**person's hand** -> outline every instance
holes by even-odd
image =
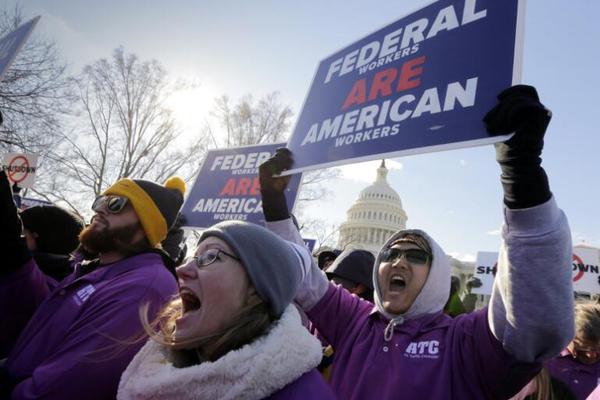
[[[546,175],[541,166],[541,155],[544,143],[543,139],[552,114],[540,101],[536,90],[533,86],[517,85],[501,92],[498,96],[498,104],[487,113],[484,119],[488,132],[493,135],[515,133],[509,140],[495,145],[496,151],[496,158],[502,170],[502,180],[505,204],[512,209],[532,207],[546,202],[551,196]]]
[[[16,206],[14,202],[10,183],[6,174],[5,171],[0,171],[0,221],[2,221],[2,228],[0,228],[0,241],[13,240],[20,238],[22,231],[22,224],[18,214]]]
[[[482,286],[482,282],[478,277],[474,277],[474,276],[470,278],[469,278],[466,283],[466,287],[469,291],[473,288],[478,288]]]
[[[267,221],[274,221],[283,220],[289,218],[290,216],[285,197],[285,190],[291,178],[291,175],[283,176],[277,176],[284,171],[290,169],[293,164],[293,160],[292,153],[286,148],[278,148],[272,157],[259,166],[259,175],[262,200],[263,212]]]
[[[22,224],[14,203],[9,181],[4,171],[0,171],[0,221],[2,221],[0,225],[0,253],[3,257],[0,270],[0,276],[11,272],[23,265],[31,258],[31,254],[27,247],[25,239],[22,236]]]
[[[261,191],[266,191],[270,192],[283,193],[287,186],[291,178],[291,175],[283,176],[279,176],[282,172],[290,169],[293,164],[293,159],[291,151],[286,148],[278,148],[273,156],[265,162],[259,166],[259,172]]]

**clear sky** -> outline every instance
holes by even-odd
[[[208,114],[213,96],[227,94],[234,98],[248,92],[258,97],[276,90],[281,92],[282,99],[298,114],[317,65],[320,60],[365,35],[429,3],[423,0],[381,1],[235,1],[131,0],[107,1],[28,0],[21,3],[27,16],[43,15],[38,28],[41,33],[56,40],[73,71],[101,57],[108,57],[113,49],[120,45],[144,58],[155,58],[164,65],[172,77],[195,80],[200,86],[175,101],[176,111],[187,134],[194,135]],[[574,242],[600,246],[600,144],[598,124],[600,109],[599,47],[600,29],[597,18],[600,13],[600,1],[528,0],[527,5],[523,73],[523,82],[536,86],[543,102],[555,113],[546,137],[544,161],[554,195],[570,220]],[[394,159],[388,180],[399,193],[408,216],[407,226],[427,230],[447,252],[469,260],[479,251],[495,251],[499,244],[498,231],[502,222],[501,189],[492,146]],[[338,224],[345,219],[345,212],[365,185],[374,180],[377,162],[343,168],[344,177],[329,184],[333,194],[327,199],[309,207],[306,212]]]

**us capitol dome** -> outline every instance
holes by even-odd
[[[347,219],[340,228],[338,248],[342,249],[350,247],[368,250],[376,254],[391,235],[397,231],[406,228],[407,215],[403,208],[400,197],[396,191],[392,189],[387,180],[388,170],[385,165],[385,160],[384,159],[378,169],[375,182],[361,191],[356,202],[347,210]]]

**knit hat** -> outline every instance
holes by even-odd
[[[202,234],[200,242],[210,236],[219,238],[226,242],[240,259],[254,286],[259,296],[268,303],[276,315],[280,316],[286,307],[294,297],[301,281],[300,256],[292,245],[268,230],[258,225],[241,221],[226,221],[217,224],[206,230]]]
[[[326,274],[330,279],[335,276],[351,281],[357,284],[362,284],[369,289],[373,291],[373,282],[372,277],[375,258],[371,252],[365,250],[351,249],[344,250],[326,270]]]
[[[36,252],[67,255],[74,251],[79,245],[79,234],[84,227],[84,221],[72,213],[60,207],[52,205],[42,205],[28,208],[21,212],[20,215],[24,228],[33,233],[37,234],[36,240]]]
[[[125,197],[131,202],[144,230],[149,243],[154,247],[166,238],[168,231],[175,221],[180,208],[181,208],[186,188],[185,182],[180,177],[170,177],[163,186],[150,181],[134,179],[124,178],[118,181],[106,190],[103,195],[117,195]]]
[[[318,258],[318,265],[319,269],[323,269],[324,267],[324,263],[328,260],[334,260],[341,254],[341,250],[335,249],[333,250],[325,250],[319,253]]]

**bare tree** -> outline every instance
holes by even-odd
[[[338,240],[340,225],[338,224],[331,224],[322,219],[314,218],[304,218],[300,215],[301,224],[300,231],[303,236],[313,238],[316,240],[315,248],[313,252],[314,254],[318,254],[321,250],[325,249],[336,248]]]
[[[4,118],[4,125],[0,130],[0,149],[9,150],[20,150],[28,152],[43,153],[53,148],[61,140],[61,115],[68,111],[72,99],[71,83],[66,70],[66,64],[61,58],[54,41],[42,37],[34,32],[22,49],[0,83],[0,109]],[[14,9],[0,11],[0,37],[17,28],[25,20],[21,8],[17,5]]]
[[[215,100],[215,107],[212,114],[219,122],[224,131],[222,141],[218,140],[211,127],[207,124],[206,131],[212,139],[215,146],[231,147],[265,143],[275,143],[287,140],[292,122],[293,113],[291,107],[283,105],[280,101],[278,92],[272,92],[255,102],[252,96],[248,94],[242,97],[237,103],[233,104],[228,96],[224,95]],[[321,200],[327,196],[328,191],[324,184],[329,180],[339,176],[339,169],[321,169],[304,173],[300,193],[298,197],[298,204],[303,204],[309,201]]]
[[[101,59],[85,67],[76,81],[79,108],[73,132],[64,136],[64,145],[49,159],[60,173],[47,177],[43,184],[45,195],[51,199],[69,202],[72,208],[77,209],[81,204],[73,203],[78,193],[85,193],[87,203],[121,177],[148,179],[160,182],[176,173],[186,179],[191,178],[196,172],[207,145],[204,137],[196,138],[184,144],[171,112],[165,104],[173,90],[168,81],[166,72],[157,61],[143,61],[133,54],[126,54],[123,48],[116,48],[110,59]]]
[[[225,147],[240,146],[265,143],[272,143],[284,140],[290,127],[290,120],[293,114],[291,108],[281,104],[278,92],[272,92],[255,103],[253,96],[248,94],[244,96],[234,105],[230,104],[229,96],[223,95],[215,100],[215,109],[212,114],[218,119],[226,134]]]

